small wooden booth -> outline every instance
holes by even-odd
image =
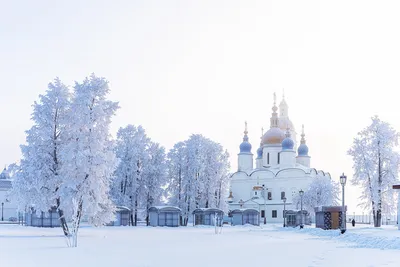
[[[259,214],[260,216],[259,210],[247,208],[249,209],[238,209],[232,210],[230,214],[232,217],[232,225],[242,225],[249,224],[256,225],[260,225],[260,219]]]
[[[149,225],[152,226],[161,226],[178,227],[179,225],[179,220],[181,213],[181,209],[177,207],[169,206],[154,206],[149,208]]]
[[[129,207],[121,206],[117,206],[116,209],[116,220],[109,223],[108,226],[128,226],[130,222],[131,209],[127,208]]]
[[[223,218],[224,212],[221,210],[217,208],[198,208],[193,211],[193,219],[194,225],[210,225],[215,226],[215,221],[217,224],[217,226],[222,226],[223,222]]]
[[[286,227],[296,227],[302,225],[300,224],[307,225],[311,225],[311,218],[309,212],[305,210],[287,210],[285,211],[286,223]]]
[[[342,206],[321,206],[315,208],[316,217],[315,220],[316,228],[320,228],[325,230],[334,229],[339,229],[341,228],[342,218]],[[346,205],[344,213],[346,213],[347,209]]]

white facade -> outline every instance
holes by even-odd
[[[254,166],[248,162],[251,151],[251,147],[247,135],[247,124],[243,141],[240,147],[240,152],[238,155],[238,171],[232,175],[231,182],[230,195],[228,199],[230,210],[242,208],[253,208],[260,211],[261,223],[264,223],[264,212],[266,215],[266,223],[283,223],[283,209],[300,209],[297,203],[292,203],[292,197],[301,190],[307,190],[312,180],[319,176],[330,176],[330,174],[322,171],[318,171],[314,168],[310,168],[310,158],[305,138],[304,129],[302,129],[301,140],[297,152],[295,150],[296,139],[291,137],[296,134],[295,130],[290,128],[294,124],[289,120],[288,107],[284,99],[279,106],[281,110],[280,114],[284,116],[284,123],[279,123],[279,119],[276,104],[276,99],[274,99],[274,103],[270,129],[263,134],[261,144],[257,151],[257,157],[255,161],[256,168],[249,169],[249,165]],[[282,201],[286,197],[286,204]]]
[[[16,205],[12,202],[11,202],[10,198],[9,193],[11,189],[12,183],[7,172],[6,168],[5,167],[3,171],[0,175],[0,221],[9,221],[11,217],[12,218],[18,218],[17,209]]]

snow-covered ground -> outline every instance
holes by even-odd
[[[277,225],[269,225],[260,227],[248,226],[224,227],[221,235],[216,235],[212,227],[157,228],[147,227],[106,227],[100,228],[84,227],[80,229],[78,248],[67,248],[60,229],[33,228],[15,225],[0,225],[0,266],[15,267],[29,266],[52,267],[82,266],[89,267],[118,266],[131,267],[174,267],[185,266],[196,267],[227,266],[231,267],[256,266],[349,266],[353,267],[370,266],[400,266],[400,233],[395,226],[386,226],[380,229],[358,225],[354,228],[350,226],[344,235],[340,235],[338,231],[325,231],[309,227],[304,229],[283,228]]]

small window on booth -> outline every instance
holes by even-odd
[[[265,210],[261,210],[261,217],[264,218],[265,216]]]
[[[268,192],[268,200],[272,200],[272,192]]]
[[[281,200],[285,198],[285,192],[281,192]]]

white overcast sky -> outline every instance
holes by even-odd
[[[113,121],[112,132],[114,136],[119,127],[129,124],[143,125],[149,136],[169,149],[175,143],[186,139],[193,133],[200,133],[222,144],[231,154],[232,169],[236,170],[238,148],[243,136],[244,121],[248,120],[250,141],[255,152],[259,144],[261,127],[268,129],[274,92],[281,98],[283,87],[289,107],[289,115],[299,132],[304,123],[312,167],[330,172],[336,181],[343,171],[350,178],[353,172],[351,159],[346,153],[355,134],[370,123],[370,117],[376,114],[400,131],[400,119],[398,111],[400,80],[400,1],[233,1],[166,1],[101,1],[97,0],[41,1],[21,1],[2,1],[0,9],[0,71],[1,75],[0,120],[0,164],[9,164],[20,159],[19,145],[25,142],[25,131],[32,125],[30,118],[32,104],[46,89],[48,83],[57,76],[66,84],[72,85],[75,80],[80,81],[93,72],[110,80],[111,92],[110,98],[120,102],[121,107]],[[351,214],[355,209],[360,191],[348,184],[346,198]]]

